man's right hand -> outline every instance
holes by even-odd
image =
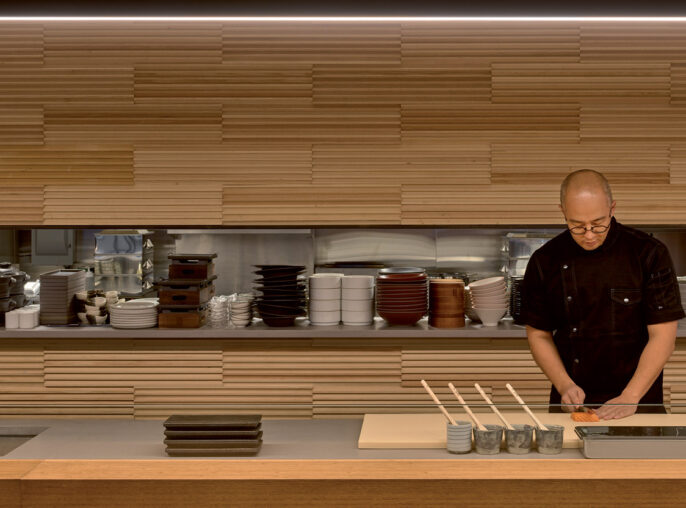
[[[560,392],[561,398],[562,410],[566,412],[574,412],[577,407],[583,405],[585,398],[585,392],[580,387],[573,383],[572,383]]]

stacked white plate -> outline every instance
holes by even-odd
[[[309,277],[309,320],[312,325],[338,325],[341,320],[341,280],[344,274],[338,273],[318,273]]]
[[[493,277],[471,282],[469,286],[473,308],[485,326],[496,326],[502,317],[507,313],[508,307],[507,287],[503,276]]]
[[[158,304],[152,299],[139,299],[115,304],[110,307],[110,320],[111,326],[115,328],[128,329],[150,328],[157,326],[158,318]]]
[[[230,323],[237,327],[243,327],[247,326],[252,322],[253,316],[252,308],[254,297],[255,296],[251,293],[232,294],[229,303]]]
[[[341,306],[342,310],[342,319],[344,325],[368,325],[373,323],[374,315],[374,310],[375,280],[374,276],[360,275],[347,275],[342,278]]]

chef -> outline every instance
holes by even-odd
[[[582,405],[599,408],[595,411],[601,419],[622,418],[636,413],[664,413],[662,371],[674,348],[678,320],[684,317],[676,276],[668,250],[663,243],[648,234],[621,224],[614,217],[615,205],[608,180],[600,173],[587,168],[569,174],[561,184],[559,206],[567,226],[566,230],[549,241],[532,255],[526,269],[523,288],[523,320],[526,325],[528,340],[534,359],[552,383],[549,408],[550,412],[573,411]]]

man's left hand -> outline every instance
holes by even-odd
[[[598,417],[602,420],[618,419],[630,416],[636,413],[638,401],[635,397],[624,394],[609,400],[602,406],[595,411]]]

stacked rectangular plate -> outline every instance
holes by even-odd
[[[249,456],[256,455],[262,447],[261,415],[172,415],[165,422],[165,435],[166,453],[170,456]]]
[[[72,270],[62,269],[40,275],[41,296],[40,309],[40,324],[45,325],[66,325],[78,322],[75,304],[75,294],[85,290],[85,270]]]

